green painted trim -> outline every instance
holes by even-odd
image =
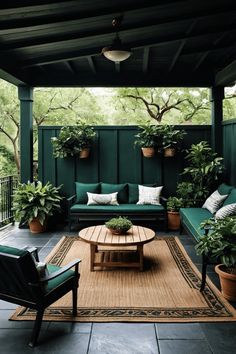
[[[236,124],[236,118],[234,118],[232,119],[226,120],[222,122],[222,125],[225,125]]]

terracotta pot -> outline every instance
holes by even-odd
[[[180,226],[180,217],[179,212],[173,212],[169,211],[167,212],[168,216],[168,229],[171,230],[179,230]]]
[[[215,267],[215,270],[218,275],[219,275],[221,287],[221,291],[223,295],[227,300],[232,301],[236,301],[236,274],[231,274],[224,271],[225,267],[223,264],[220,264]]]
[[[84,148],[86,149],[81,150],[79,154],[79,158],[88,158],[90,151],[90,149],[88,148]]]
[[[31,233],[40,233],[45,232],[46,228],[46,226],[45,225],[41,225],[41,224],[37,218],[33,219],[29,224],[29,226]]]
[[[149,158],[153,157],[155,154],[155,149],[152,147],[145,147],[141,148],[142,150],[143,156]]]
[[[171,157],[175,156],[175,154],[176,150],[173,148],[168,148],[164,149],[164,157]]]

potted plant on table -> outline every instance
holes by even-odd
[[[207,227],[211,229],[208,234],[201,237],[196,247],[197,254],[201,255],[218,260],[219,260],[220,264],[215,267],[215,270],[218,274],[220,278],[220,282],[223,296],[227,299],[231,301],[236,301],[236,216],[232,217],[226,217],[223,219],[211,220],[207,220]],[[205,223],[200,226],[204,227]]]
[[[135,145],[139,145],[140,146],[142,150],[143,156],[149,158],[154,156],[155,154],[155,149],[160,143],[160,127],[155,125],[153,125],[150,123],[147,124],[138,126],[140,131],[135,136]]]
[[[122,234],[126,234],[128,230],[132,227],[133,224],[132,223],[127,217],[123,217],[119,216],[120,217],[113,218],[106,222],[105,225],[113,234],[122,235]]]
[[[161,126],[162,138],[162,145],[161,149],[163,150],[164,157],[171,157],[175,156],[176,151],[181,149],[180,148],[185,134],[187,133],[183,130],[178,130],[174,129],[174,126],[170,125],[163,125]]]
[[[53,149],[53,153],[54,157],[58,158],[65,158],[65,157],[78,155],[81,158],[86,158],[89,156],[90,148],[95,138],[96,134],[93,127],[89,126],[82,122],[78,122],[76,126],[66,126],[61,128],[60,132],[58,137],[53,137],[52,139]]]
[[[168,225],[168,229],[171,230],[178,230],[180,227],[180,219],[179,210],[182,206],[183,208],[183,199],[181,198],[173,197],[169,197],[167,201],[167,209]]]
[[[54,187],[51,183],[47,182],[44,186],[40,181],[36,182],[23,184],[20,183],[14,193],[13,198],[13,210],[15,213],[16,220],[20,221],[23,223],[28,222],[31,233],[39,233],[44,232],[46,228],[46,224],[49,216],[53,215],[54,212],[60,210],[60,202],[62,198],[59,194],[60,187]]]

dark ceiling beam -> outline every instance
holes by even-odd
[[[182,40],[176,52],[176,53],[173,58],[169,67],[168,71],[171,72],[176,64],[177,61],[180,56],[183,49],[187,41],[187,39],[183,39],[185,40]],[[189,35],[192,31],[195,26],[196,26],[197,20],[194,20],[187,30],[186,33],[186,35]]]
[[[72,66],[70,62],[71,61],[65,61],[64,63],[68,69],[70,73],[71,72],[73,74],[75,74],[74,68]]]
[[[233,84],[235,84],[236,80],[236,60],[235,60],[232,62],[227,66],[216,74],[215,81],[215,85],[218,86],[225,86]]]
[[[8,82],[17,86],[20,85],[24,85],[27,83],[23,81],[19,78],[18,77],[11,74],[7,71],[2,69],[0,69],[0,78]]]
[[[43,37],[20,39],[3,43],[5,42],[1,43],[1,51],[20,49],[26,48],[33,49],[38,46],[43,45],[53,45],[61,43],[62,45],[64,41],[70,41],[77,40],[85,38],[92,38],[95,40],[98,36],[113,35],[114,31],[111,26],[105,29],[105,28],[87,31],[79,31],[66,33],[62,33],[55,35],[45,34]],[[175,23],[181,24],[187,21],[197,21],[195,20],[211,17],[216,15],[213,10],[212,13],[203,12],[205,13],[200,12],[181,16],[179,15],[161,19],[158,18],[153,20],[145,19],[143,22],[139,21],[135,23],[127,24],[123,24],[119,32],[120,32],[121,36],[127,34],[128,31],[140,31],[143,29],[148,28],[152,31],[158,30],[158,27],[162,25],[169,25]],[[235,11],[236,13],[236,6],[232,9],[227,11],[221,12],[221,15],[225,15],[230,14]],[[191,31],[191,27],[189,31],[186,32],[187,36]],[[0,34],[4,34],[4,32],[0,30]],[[1,27],[1,20],[0,22],[0,29]]]
[[[81,87],[154,87],[158,86],[163,87],[209,87],[214,85],[214,77],[208,72],[202,72],[202,74],[190,75],[186,72],[171,73],[172,75],[161,73],[163,72],[155,72],[155,74],[135,73],[128,73],[112,72],[110,75],[98,74],[96,76],[89,74],[68,75],[41,75],[37,77],[32,77],[31,85],[35,87],[74,87],[72,86]]]
[[[142,69],[143,73],[147,73],[148,72],[149,58],[150,51],[150,47],[146,47],[144,48],[143,57],[143,62]]]
[[[226,37],[226,33],[222,33],[224,34],[220,35],[218,39],[214,41],[213,46],[212,48],[208,50],[204,53],[201,55],[199,59],[195,65],[193,70],[194,72],[198,70],[201,65],[205,60],[210,53],[213,53],[211,52],[215,49],[217,49],[220,47],[216,46]]]
[[[120,66],[121,68],[120,62],[115,62],[115,69],[117,73],[120,73]]]
[[[17,28],[21,28],[21,29],[38,26],[42,26],[50,24],[54,24],[62,22],[66,22],[74,20],[85,20],[93,18],[98,18],[102,16],[111,16],[111,19],[119,14],[131,11],[144,10],[154,6],[158,12],[158,7],[162,7],[172,3],[181,2],[184,4],[187,0],[166,0],[164,4],[163,1],[146,0],[133,3],[129,4],[129,3],[122,4],[119,2],[111,2],[111,5],[108,7],[99,9],[98,6],[94,6],[92,10],[88,10],[84,11],[79,8],[71,13],[61,13],[56,16],[51,14],[39,17],[25,18],[9,20],[10,19],[4,19],[0,21],[0,29],[4,30]],[[0,13],[0,20],[1,18],[1,11]]]
[[[35,58],[19,62],[18,61],[18,65],[25,67],[33,66],[38,65],[44,65],[58,62],[66,60],[74,60],[83,57],[100,55],[101,47],[94,47],[92,48],[82,49],[74,51],[67,51],[63,50],[63,53],[59,54],[59,53],[42,56],[38,56]],[[198,37],[206,35],[205,30],[203,30],[188,35],[184,34],[180,35],[175,33],[167,36],[159,37],[155,36],[147,39],[138,40],[134,42],[125,43],[127,46],[133,49],[138,48],[152,47],[155,46],[162,45],[181,40],[186,40],[188,39],[193,40]],[[222,33],[225,33],[229,31],[236,30],[236,25],[223,25],[219,24],[217,29],[209,29],[207,35]],[[11,58],[10,53],[5,59],[7,64]],[[4,52],[1,52],[2,60],[4,60]]]
[[[69,1],[61,0],[57,0],[53,2],[51,1],[53,0],[34,0],[34,5],[29,5],[29,0],[19,1],[10,1],[8,0],[8,1],[0,3],[0,12],[6,13],[3,11],[13,12],[17,10],[18,11],[46,10],[49,9],[49,10],[55,7],[62,6],[63,4],[67,6],[71,5],[71,3],[78,3],[78,1],[74,0],[73,1],[67,0]]]
[[[93,58],[90,56],[87,57],[89,65],[89,66],[93,74],[96,74],[97,73]]]

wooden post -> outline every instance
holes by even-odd
[[[219,86],[221,87],[212,87],[211,90],[211,115],[212,123],[211,136],[212,146],[213,150],[219,154],[220,155],[222,155],[223,147],[223,136],[222,132],[223,110],[224,88],[224,87]]]
[[[20,102],[20,177],[22,183],[27,183],[27,181],[33,181],[33,115],[32,111],[33,105],[33,88],[26,86],[18,86],[18,95]]]

